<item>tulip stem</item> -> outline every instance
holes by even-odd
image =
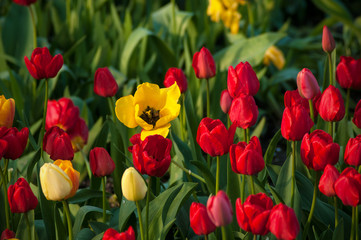
[[[25,212],[24,215],[26,222],[27,227],[28,235],[29,240],[33,239],[32,238],[31,229],[29,220],[27,212]]]
[[[28,7],[31,17],[32,21],[33,33],[33,43],[34,49],[37,48],[37,40],[36,25],[34,13],[32,7],[32,5],[29,5]]]
[[[47,112],[48,98],[48,80],[49,79],[45,78],[45,90],[44,107],[42,123],[42,126],[39,137],[40,138],[41,150],[41,158],[43,158],[43,150],[44,152],[43,145],[43,141],[45,129],[46,116]]]
[[[290,204],[292,209],[294,206],[294,201],[295,185],[295,156],[296,142],[294,141],[292,141],[292,154],[291,159],[292,171],[292,177],[291,183],[292,181],[291,188],[291,202]]]
[[[105,176],[103,176],[102,179],[102,188],[103,194],[102,192],[103,200],[103,223],[106,223],[106,185]]]
[[[350,88],[348,88],[347,91],[346,99],[345,112],[345,116],[346,120],[348,120],[349,106],[350,92]]]
[[[147,193],[146,206],[146,240],[149,240],[149,207],[150,197],[151,181],[152,177],[149,176],[148,189]]]
[[[333,122],[329,122],[329,133],[333,140]]]
[[[204,239],[207,240],[208,240],[208,236],[206,235],[204,235]]]
[[[253,235],[253,240],[257,240],[257,235]]]
[[[217,194],[219,190],[219,183],[220,167],[220,158],[221,157],[217,156],[217,163],[216,178],[216,187],[215,194]]]
[[[253,175],[249,175],[250,180],[251,184],[251,192],[254,196],[255,192],[254,179],[254,176]]]
[[[172,163],[181,169],[189,175],[190,175],[196,178],[206,184],[207,182],[200,176],[192,172],[192,171],[187,169],[180,165],[176,162],[173,160],[170,162]]]
[[[328,85],[333,85],[333,75],[332,62],[332,58],[330,53],[328,53],[329,70],[329,81],[330,79],[329,83],[331,83]]]
[[[2,170],[0,166],[0,172],[2,180],[3,178],[3,182],[4,196],[5,196],[4,201],[5,212],[6,222],[6,228],[9,229],[10,229],[10,222],[9,218],[10,220],[9,214],[8,203],[7,186],[7,182],[5,178],[5,175],[4,175]],[[5,170],[7,170],[6,168]]]
[[[358,213],[358,206],[354,207],[355,209],[355,239],[358,240],[359,238],[359,231],[358,224],[359,220]]]
[[[112,97],[108,97],[108,102],[110,110],[113,120],[114,123],[116,123],[115,107],[115,105],[114,101]]]
[[[312,99],[310,99],[308,100],[309,104],[310,114],[311,119],[315,125],[315,123],[314,113]],[[312,132],[314,128],[314,126],[312,126],[311,131]]]
[[[303,239],[306,239],[308,235],[308,232],[312,219],[315,207],[317,195],[318,184],[319,176],[319,171],[316,171],[316,176],[315,181],[313,194],[313,198],[310,211],[307,222],[304,229],[303,233]]]
[[[352,207],[352,220],[351,231],[350,240],[353,240],[355,235],[354,236],[355,232],[355,209],[356,208]]]
[[[222,240],[227,240],[226,231],[225,227],[223,225],[221,228],[222,236]]]
[[[73,240],[72,225],[68,203],[66,200],[64,200],[62,201],[65,214],[67,219],[68,231],[69,238],[67,239],[72,240]]]
[[[182,97],[182,113],[180,117],[181,125],[181,129],[183,141],[185,141],[186,137],[187,137],[186,134],[186,125],[187,127],[186,121],[186,117],[185,100],[185,95],[183,92]]]
[[[144,233],[143,228],[142,217],[140,207],[138,201],[135,202],[136,204],[138,214],[140,229],[141,236],[141,240],[144,240]]]
[[[210,117],[210,93],[209,84],[209,80],[207,77],[206,81],[207,95],[207,117]]]
[[[252,8],[250,1],[247,1],[247,6],[248,20],[250,24],[250,30],[251,30],[250,34],[251,38],[254,34],[254,18]]]
[[[334,199],[334,203],[335,215],[335,230],[338,225],[338,212],[337,199],[335,195],[333,198]]]
[[[242,204],[244,202],[245,188],[245,175],[238,174],[239,182],[241,185],[241,200]],[[241,178],[242,176],[242,180]]]

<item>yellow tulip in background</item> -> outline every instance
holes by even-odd
[[[12,127],[14,117],[15,113],[15,103],[14,99],[11,98],[7,99],[3,96],[5,95],[1,95],[0,98],[0,127],[5,127],[9,128]]]
[[[219,20],[222,20],[224,25],[228,28],[229,28],[232,34],[234,34],[238,33],[239,27],[239,23],[241,18],[241,14],[239,13],[238,8],[239,4],[243,5],[245,1],[235,0],[209,0],[209,4],[207,10],[207,15],[210,16],[211,20],[215,22],[219,22]]]
[[[72,182],[72,188],[71,192],[63,199],[67,199],[75,195],[75,194],[79,187],[79,183],[80,173],[74,169],[72,164],[71,161],[67,160],[57,160],[53,163],[56,165],[64,171],[68,176]]]
[[[263,63],[268,66],[271,62],[280,70],[284,67],[285,63],[285,59],[283,54],[281,50],[274,46],[271,46],[271,47],[267,49],[264,56]]]
[[[144,199],[145,196],[147,192],[147,187],[142,177],[135,168],[131,167],[130,167],[124,171],[121,182],[122,191],[123,195],[127,200],[132,201],[138,201]]]
[[[130,128],[134,128],[138,126],[144,129],[141,133],[141,139],[144,140],[147,136],[159,134],[165,137],[168,135],[171,124],[169,122],[175,119],[179,115],[180,109],[180,104],[177,103],[180,96],[180,91],[178,85],[175,83],[168,88],[159,88],[158,84],[144,83],[139,85],[134,95],[135,96],[130,95],[123,97],[117,100],[115,110],[117,118],[125,125]]]

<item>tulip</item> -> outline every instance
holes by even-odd
[[[279,70],[283,69],[283,68],[285,64],[285,59],[283,54],[281,50],[276,47],[272,45],[272,46],[267,49],[264,55],[263,62],[264,64],[268,66],[272,62],[276,67]]]
[[[327,53],[331,53],[335,48],[335,41],[330,31],[326,25],[323,28],[322,42],[322,46],[323,50]]]
[[[262,154],[262,150],[259,139],[254,135],[250,140],[248,144],[245,142],[240,142],[236,144],[231,145],[230,150],[230,158],[232,170],[236,173],[240,174],[251,175],[257,174],[259,172],[263,169],[265,165]]]
[[[135,240],[135,233],[132,227],[133,226],[129,226],[128,230],[124,231],[126,232],[119,233],[114,229],[110,228],[106,230],[103,236],[102,240]]]
[[[57,126],[65,131],[66,131],[74,127],[79,117],[79,108],[73,104],[72,100],[68,98],[62,98],[57,101],[56,100],[52,100],[48,101],[48,105],[47,109],[45,129],[47,130],[54,126]]]
[[[259,81],[251,65],[247,62],[243,63],[244,62],[240,62],[236,67],[235,70],[231,65],[228,70],[227,84],[229,93],[233,98],[237,98],[241,95],[249,95],[254,96],[258,92],[260,85]]]
[[[280,203],[273,207],[273,208],[269,216],[267,227],[271,232],[273,234],[279,239],[285,240],[289,240],[296,239],[297,236],[299,232],[300,228],[298,220],[293,209],[285,205],[285,204]]]
[[[135,168],[131,167],[130,167],[124,171],[121,182],[122,192],[125,198],[130,201],[138,201],[144,199],[145,196],[147,191],[147,187],[141,175],[139,174]]]
[[[302,105],[302,107],[304,107],[310,116],[310,114],[309,101],[301,96],[298,90],[294,90],[290,91],[286,91],[284,97],[284,103],[285,107],[289,107],[290,108],[296,105]],[[318,112],[317,112],[319,101],[321,96],[321,92],[320,92],[312,99],[313,107],[313,111],[315,118],[318,114]]]
[[[316,79],[310,70],[306,68],[305,68],[297,74],[297,85],[299,93],[302,97],[307,99],[308,100],[312,99],[320,93],[320,89],[318,83]]]
[[[1,95],[0,98],[0,127],[5,127],[9,128],[12,127],[13,122],[15,113],[15,103],[14,99],[11,98],[7,99],[3,96],[5,95]]]
[[[320,115],[323,120],[330,122],[334,122],[342,120],[345,114],[345,108],[343,99],[339,90],[332,85],[330,85],[322,94],[319,105],[319,109],[318,110]]]
[[[169,167],[171,162],[171,158],[170,153],[172,146],[172,141],[160,135],[152,135],[145,138],[145,140],[134,145],[133,145],[132,149],[133,163],[135,168],[142,174],[146,174],[150,176],[161,177],[165,174]]]
[[[236,1],[229,5],[232,5],[236,7],[230,7],[225,11],[222,13],[221,17],[223,22],[226,27],[230,29],[231,34],[235,34],[238,33],[240,23],[239,25],[239,23],[241,18],[241,14],[237,11],[238,5],[235,5]]]
[[[337,180],[334,184],[334,188],[337,196],[341,199],[344,205],[349,206],[355,207],[360,204],[361,204],[361,174],[357,172],[354,168],[350,167],[348,167],[343,171]]]
[[[339,177],[340,175],[337,169],[333,166],[329,164],[325,167],[324,172],[320,179],[318,187],[320,191],[321,192],[328,197],[332,197],[336,195],[334,184]]]
[[[322,130],[317,129],[310,134],[306,133],[303,138],[301,145],[301,151],[300,149],[301,158],[303,162],[309,169],[313,169],[317,171],[324,170],[327,164],[334,165],[338,162],[340,147],[337,143],[333,143],[332,136]]]
[[[220,190],[218,192],[216,196],[212,196],[208,199],[207,204],[207,212],[209,217],[216,227],[225,226],[231,223],[233,219],[233,211],[231,203],[227,195],[224,191]]]
[[[61,129],[58,127],[52,127],[45,133],[43,141],[43,150],[49,154],[51,159],[56,160],[58,159],[69,160],[73,159],[74,155],[74,153],[69,135]]]
[[[103,68],[98,68],[96,71],[94,79],[94,89],[93,87],[95,94],[96,94],[103,97],[110,97],[115,96],[118,90],[118,86],[116,81],[115,79],[107,67]]]
[[[239,225],[242,229],[255,235],[266,235],[270,230],[266,227],[268,220],[269,216],[271,212],[273,205],[272,199],[263,193],[259,193],[255,195],[250,195],[243,204],[239,197],[236,201],[236,210],[237,220]]]
[[[5,154],[7,150],[8,145],[7,141],[0,139],[0,161]]]
[[[350,57],[341,56],[341,60],[339,64],[337,65],[336,74],[336,79],[342,88],[348,88],[357,89],[357,90],[361,89],[361,59],[359,59],[355,60],[354,58]]]
[[[229,152],[230,145],[233,143],[234,134],[235,134],[236,127],[233,123],[228,131],[223,123],[218,119],[214,120],[210,118],[203,118],[200,123],[198,127],[197,133],[197,137],[196,139],[202,150],[213,157],[216,156],[220,156],[225,154]]]
[[[71,140],[72,147],[75,153],[79,151],[84,147],[87,142],[89,134],[89,131],[87,126],[85,122],[82,118],[78,118],[73,128],[69,129],[67,132]]]
[[[300,105],[294,105],[296,106],[290,108],[286,107],[283,113],[282,121],[281,126],[281,132],[283,137],[288,140],[297,141],[301,140],[306,133],[310,131],[310,130],[314,124],[311,119],[306,110]]]
[[[230,95],[227,89],[221,92],[220,103],[221,108],[223,112],[227,114],[228,113],[232,103],[233,98]]]
[[[352,122],[359,128],[361,128],[361,99],[357,104],[355,110],[354,115],[352,119]]]
[[[211,20],[215,22],[219,22],[221,19],[222,13],[225,11],[224,6],[221,0],[210,0],[209,3],[207,10],[207,15],[210,16]]]
[[[38,0],[13,0],[13,2],[19,5],[25,6],[29,6],[37,1]]]
[[[40,181],[42,190],[47,200],[58,201],[62,201],[72,192],[73,186],[72,180],[70,178],[61,168],[54,164],[49,163],[45,163],[40,169]]]
[[[115,164],[106,149],[100,147],[96,147],[90,151],[89,157],[90,167],[92,172],[94,176],[99,177],[103,177],[109,175],[113,172],[115,168]]]
[[[237,98],[233,99],[229,112],[229,117],[232,123],[236,124],[238,128],[239,127],[246,129],[252,126],[256,123],[258,115],[258,108],[253,97],[251,96],[246,95],[242,95]]]
[[[79,187],[79,183],[80,173],[74,169],[72,164],[71,161],[67,160],[56,160],[54,163],[54,165],[56,165],[64,171],[68,176],[72,182],[72,189],[70,193],[66,196],[65,195],[64,199],[67,199],[75,195],[75,194]]]
[[[187,84],[187,79],[182,70],[178,68],[169,68],[165,76],[163,83],[165,87],[169,87],[171,86],[176,82],[179,88],[181,93],[183,93],[187,90],[188,82]]]
[[[4,240],[11,239],[15,238],[15,233],[12,231],[8,229],[5,229],[2,233],[0,239],[0,240]]]
[[[357,166],[361,165],[361,135],[359,135],[354,138],[350,138],[346,146],[344,157],[344,160],[346,164]]]
[[[216,68],[215,63],[213,57],[208,49],[204,47],[199,51],[201,52],[196,52],[193,57],[192,66],[195,72],[197,78],[201,79],[203,78],[207,79],[212,77],[215,76],[216,72]]]
[[[39,47],[35,49],[34,50],[31,56],[31,57],[30,61],[27,56],[23,57],[27,68],[29,72],[34,78],[39,80],[45,78],[51,78],[55,77],[63,65],[63,59],[62,55],[58,54],[53,57],[51,56],[49,51],[47,47],[42,48]]]
[[[27,181],[23,178],[19,178],[14,185],[10,185],[8,189],[8,200],[10,207],[11,212],[14,213],[25,213],[36,208],[38,201],[34,194],[33,193]]]
[[[14,127],[12,128],[0,127],[0,139],[7,142],[7,149],[5,153],[3,155],[4,158],[6,158],[14,160],[18,158],[22,155],[27,144],[29,132],[29,128],[24,128],[20,131],[18,131],[18,129]]]
[[[191,204],[189,216],[190,216],[190,225],[194,232],[198,235],[207,235],[215,231],[216,227],[208,216],[207,209],[203,204],[194,202]]]

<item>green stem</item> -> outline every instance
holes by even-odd
[[[348,120],[349,106],[350,92],[350,88],[348,88],[347,91],[346,101],[345,110],[345,116],[346,120]]]
[[[242,204],[244,202],[245,198],[245,175],[242,175],[242,179],[241,194],[241,198]],[[239,175],[240,177],[240,174]]]
[[[175,7],[176,3],[175,5],[175,0],[170,1],[172,2],[172,23],[173,33],[174,35],[172,36],[175,36],[176,30],[176,22],[175,11]]]
[[[330,53],[328,53],[329,69],[329,82],[330,84],[328,85],[333,85],[333,71],[332,62],[332,58]]]
[[[26,222],[27,227],[28,235],[29,240],[33,239],[32,238],[31,229],[29,220],[27,212],[25,212],[24,215]]]
[[[253,240],[257,240],[257,235],[253,235]]]
[[[329,133],[333,140],[333,122],[328,122],[329,126]]]
[[[92,174],[89,162],[87,157],[83,150],[83,148],[80,148],[80,152],[83,158],[84,162],[86,166],[88,176],[90,180],[91,180],[93,176],[92,175]]]
[[[209,83],[209,79],[206,79],[206,83],[207,95],[207,117],[210,117],[210,94]]]
[[[253,178],[254,176],[253,175],[249,175],[250,180],[251,184],[251,190],[253,196],[255,193],[254,179]]]
[[[47,112],[48,98],[48,79],[45,79],[45,90],[44,107],[42,123],[42,127],[40,133],[40,140],[41,152],[41,156],[44,160],[43,155],[43,141],[45,129],[46,116]]]
[[[185,100],[185,95],[183,92],[182,96],[183,94],[182,101],[182,110],[181,123],[182,133],[183,141],[185,141],[187,136],[186,135],[186,128],[187,126],[186,121],[186,117]]]
[[[217,194],[219,190],[219,183],[220,167],[220,158],[221,157],[217,156],[217,163],[216,178],[216,187],[215,194]]]
[[[359,222],[358,219],[359,221],[358,212],[358,206],[356,206],[355,209],[355,239],[357,240],[359,239],[359,235],[358,222]]]
[[[250,36],[252,37],[254,34],[254,18],[252,9],[250,1],[247,1],[247,6],[248,20],[250,25],[251,31]]]
[[[135,201],[137,209],[139,220],[140,230],[141,236],[141,240],[144,240],[144,232],[143,228],[142,217],[139,204],[137,200],[136,203]]]
[[[350,240],[353,240],[355,235],[354,236],[355,232],[355,209],[356,208],[352,207],[352,220],[351,231]]]
[[[335,215],[335,229],[338,225],[338,212],[337,199],[335,195],[333,198],[334,199],[334,203]]]
[[[106,185],[105,176],[103,176],[102,179],[102,188],[103,194],[102,192],[103,202],[103,223],[106,223]]]
[[[69,209],[68,202],[65,200],[62,201],[64,210],[67,220],[68,230],[69,238],[67,239],[72,240],[73,240],[72,223]]]
[[[290,204],[292,209],[294,206],[294,201],[295,185],[295,150],[296,146],[295,141],[292,141],[292,154],[291,158],[292,157],[291,161],[292,169],[292,180],[291,180],[292,182],[291,187],[292,185],[291,190],[291,202]]]
[[[70,24],[70,20],[71,6],[70,7],[71,2],[70,0],[66,0],[66,16],[67,24]]]
[[[246,130],[246,143],[248,144],[250,140],[250,136],[249,129],[248,127]]]
[[[31,17],[32,21],[33,33],[33,43],[34,49],[37,48],[37,40],[36,25],[34,13],[32,7],[32,5],[29,5],[28,7]]]
[[[244,142],[248,143],[247,142],[247,129],[243,129],[243,132]]]
[[[208,240],[208,236],[206,235],[204,235],[204,239],[207,240]]]
[[[187,169],[180,165],[176,162],[173,160],[170,162],[175,165],[179,168],[181,169],[189,175],[190,175],[196,178],[206,184],[207,182],[200,176],[192,172],[191,170]]]
[[[116,123],[116,120],[115,107],[114,101],[112,97],[108,97],[108,103],[109,107],[113,120],[114,123]]]
[[[222,240],[227,240],[226,230],[224,226],[221,227],[222,236]]]
[[[303,239],[306,239],[308,235],[308,232],[312,219],[315,207],[317,195],[318,183],[319,175],[319,171],[316,171],[316,177],[314,186],[313,197],[312,203],[310,211],[307,222],[304,229],[303,234]]]
[[[0,166],[0,172],[1,176],[0,176],[3,180],[3,186],[5,199],[4,200],[5,213],[6,221],[6,228],[9,229],[10,229],[10,219],[9,212],[8,201],[7,188],[7,184],[6,184],[7,182],[5,178],[5,175],[4,175],[2,170]],[[8,170],[6,169],[5,169],[6,171]]]
[[[146,203],[146,239],[149,240],[149,205],[150,199],[151,181],[152,177],[149,177],[148,187]]]
[[[311,119],[315,125],[315,123],[314,113],[312,99],[310,99],[308,100],[309,104],[310,114]],[[311,133],[313,131],[314,127],[314,125],[311,129]]]

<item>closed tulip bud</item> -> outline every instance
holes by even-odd
[[[5,240],[15,238],[15,233],[12,231],[8,229],[5,229],[2,233],[0,239],[1,240]]]
[[[300,105],[294,105],[296,106],[290,108],[286,107],[283,113],[283,115],[281,125],[281,132],[283,137],[288,140],[297,141],[302,140],[303,136],[308,132],[309,132],[312,127],[314,124],[311,119],[306,110]]]
[[[88,127],[87,126],[85,122],[82,118],[78,118],[74,126],[70,129],[67,132],[71,140],[72,147],[75,153],[81,150],[86,144],[88,139],[89,133]]]
[[[233,98],[230,95],[227,89],[221,92],[220,103],[221,108],[223,112],[227,114],[228,113],[232,103]]]
[[[199,51],[201,52],[196,52],[193,57],[192,66],[195,72],[196,77],[200,79],[204,78],[207,79],[213,77],[216,73],[216,69],[215,62],[213,58],[213,57],[208,49],[204,47]]]
[[[14,185],[10,185],[8,189],[8,200],[10,207],[11,212],[14,213],[25,213],[36,208],[38,201],[31,189],[27,181],[23,178],[19,178],[15,184]]]
[[[79,187],[79,183],[80,173],[74,169],[72,164],[71,161],[67,160],[56,160],[54,163],[54,165],[56,165],[60,168],[67,174],[70,179],[72,183],[72,189],[70,193],[66,196],[65,195],[64,199],[67,199],[75,195],[75,194]]]
[[[216,156],[220,156],[225,154],[229,152],[230,145],[233,143],[234,136],[236,128],[236,125],[232,124],[228,131],[222,122],[222,121],[218,119],[214,120],[210,118],[203,118],[200,123],[198,127],[197,133],[197,137],[196,139],[202,150],[213,157]]]
[[[267,227],[266,227],[273,205],[272,199],[262,192],[257,194],[248,196],[246,200],[243,204],[239,197],[236,201],[236,210],[237,220],[239,225],[242,229],[255,235],[266,235],[269,231]]]
[[[25,6],[29,6],[37,1],[38,0],[13,0],[13,2],[19,5]]]
[[[297,85],[299,93],[302,97],[307,99],[308,100],[312,99],[320,93],[320,89],[318,83],[316,79],[310,70],[306,68],[305,68],[297,74]]]
[[[245,142],[240,142],[236,144],[231,145],[230,150],[230,158],[232,170],[236,173],[240,174],[251,175],[257,174],[259,172],[263,169],[265,165],[262,154],[262,150],[259,139],[254,135],[250,140],[248,144]]]
[[[322,130],[317,129],[310,134],[306,133],[303,138],[301,145],[301,151],[300,149],[301,158],[304,164],[310,169],[314,169],[315,171],[319,171],[324,170],[327,164],[335,165],[338,162],[339,156],[340,147],[337,143],[333,143],[333,140],[330,134],[327,133]]]
[[[361,99],[357,104],[355,110],[354,115],[352,119],[352,122],[359,128],[361,128]]]
[[[347,164],[355,166],[360,166],[361,164],[361,135],[359,135],[354,138],[350,138],[346,146],[344,157],[344,160]]]
[[[94,92],[98,95],[104,97],[110,97],[115,96],[118,90],[118,86],[116,81],[115,79],[107,67],[103,68],[98,68],[96,71],[94,79]]]
[[[115,164],[106,149],[100,147],[96,147],[90,151],[89,157],[90,167],[92,172],[94,176],[99,177],[101,177],[109,175],[113,172],[115,168]]]
[[[61,168],[54,164],[49,163],[45,163],[40,169],[40,180],[41,186],[43,193],[47,200],[57,201],[61,201],[65,199],[71,192],[73,188],[73,184],[71,179],[69,177]]]
[[[39,48],[34,49],[31,56],[31,57],[30,61],[27,56],[23,57],[27,68],[29,72],[34,78],[39,80],[45,78],[51,78],[55,77],[63,65],[63,59],[62,55],[58,54],[53,57],[51,56],[48,48],[46,47],[42,47],[44,48],[37,47]]]
[[[147,187],[142,177],[137,171],[135,168],[131,167],[124,171],[121,182],[122,192],[125,198],[130,201],[138,201],[143,200],[145,196],[147,191]]]
[[[215,231],[216,227],[208,216],[207,209],[203,204],[194,202],[191,204],[189,216],[190,216],[190,225],[194,232],[198,235],[207,235]]]
[[[339,90],[332,85],[330,85],[322,94],[319,105],[318,110],[320,115],[323,120],[330,122],[336,122],[342,120],[345,114],[345,108],[343,99],[341,94]]]
[[[334,186],[336,194],[342,201],[343,205],[355,207],[360,204],[361,204],[361,174],[357,172],[354,168],[350,167],[348,167],[343,171],[335,183]]]
[[[351,57],[349,57],[341,56],[341,60],[336,69],[336,79],[342,88],[350,88],[358,90],[361,89],[361,59],[357,59],[357,60]]]
[[[281,50],[274,46],[270,46],[266,51],[263,59],[263,63],[268,66],[272,62],[277,69],[279,70],[283,69],[283,68],[285,64],[285,59],[283,54]]]
[[[14,99],[11,98],[7,99],[3,96],[5,95],[1,95],[0,98],[0,127],[5,127],[9,128],[12,127],[14,117],[15,113],[15,103]]]
[[[43,141],[43,148],[45,152],[47,152],[52,160],[62,159],[63,160],[72,160],[74,156],[74,153],[70,138],[68,134],[58,127],[52,127],[45,133]]]
[[[133,226],[129,226],[128,230],[124,231],[126,232],[119,233],[114,229],[110,228],[106,230],[103,236],[102,240],[135,240],[135,233],[132,227]]]
[[[300,105],[306,109],[307,113],[310,115],[309,103],[308,100],[302,97],[301,96],[298,90],[293,90],[291,91],[286,91],[284,97],[284,103],[285,107],[289,107],[290,108],[296,105]],[[314,116],[317,117],[318,115],[317,108],[318,110],[318,104],[321,96],[321,92],[320,92],[312,99],[314,114]]]
[[[176,82],[179,88],[181,93],[187,92],[186,91],[188,86],[187,79],[182,70],[178,68],[169,68],[165,76],[163,83],[165,87],[170,87]]]
[[[12,128],[0,127],[0,139],[6,141],[7,143],[7,149],[5,153],[3,155],[4,158],[6,158],[14,160],[20,157],[23,153],[27,144],[29,132],[29,128],[24,128],[20,130],[19,132],[17,128],[13,127]]]
[[[231,203],[227,195],[224,191],[220,190],[216,195],[217,196],[212,196],[208,198],[207,205],[207,212],[209,217],[212,221],[216,227],[225,226],[231,223],[233,219],[233,211]]]
[[[251,65],[247,62],[243,63],[244,62],[240,62],[236,67],[235,69],[231,66],[229,67],[228,72],[227,81],[227,85],[229,93],[233,98],[237,98],[241,95],[249,95],[254,96],[258,92],[260,85],[258,78]]]
[[[237,98],[233,99],[229,112],[229,117],[232,123],[236,124],[237,126],[241,128],[246,129],[252,126],[256,123],[258,116],[258,108],[253,97],[248,95],[242,95]]]
[[[76,121],[79,117],[79,108],[73,104],[72,100],[68,98],[62,98],[57,101],[55,100],[49,100],[48,103],[46,118],[46,122],[45,126],[46,130],[54,126],[57,126],[65,131],[69,130],[70,129],[75,126]]]
[[[327,53],[331,53],[335,48],[335,41],[330,31],[327,26],[324,26],[323,29],[322,42],[322,46],[323,50]]]
[[[6,153],[8,145],[7,141],[0,139],[0,160],[1,160],[5,153]]]
[[[328,197],[332,197],[336,195],[334,184],[339,177],[340,175],[337,169],[333,166],[329,164],[325,167],[324,172],[320,179],[318,187],[320,191],[321,192]]]
[[[271,232],[273,234],[279,239],[286,240],[291,240],[296,239],[300,229],[299,223],[295,213],[293,209],[285,205],[285,204],[280,203],[273,207],[268,220],[267,227]]]

